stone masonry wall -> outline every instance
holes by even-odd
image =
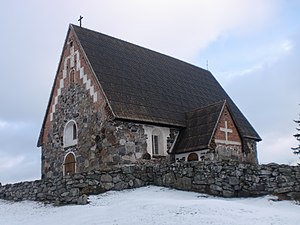
[[[147,166],[129,165],[128,166],[116,167],[109,169],[111,170],[95,171],[91,171],[64,177],[57,177],[54,179],[45,179],[27,182],[23,182],[14,184],[9,184],[2,186],[0,185],[0,199],[19,201],[26,200],[39,201],[47,203],[54,203],[55,205],[68,204],[87,204],[87,196],[93,194],[98,194],[110,190],[121,190],[131,188],[135,188],[151,184],[153,184],[153,177],[152,168]]]
[[[157,180],[156,180],[155,184],[179,189],[199,192],[226,197],[240,197],[257,196],[271,194],[276,195],[283,199],[296,199],[300,200],[300,166],[293,166],[273,164],[262,165],[242,164],[235,162],[216,162],[218,163],[204,162],[202,163],[196,162],[172,164],[171,166],[160,167],[159,171],[155,171]]]
[[[96,156],[99,151],[93,151],[99,138],[96,135],[100,135],[101,125],[112,117],[110,109],[105,100],[105,97],[88,63],[77,42],[73,32],[71,32],[67,38],[53,87],[50,103],[47,113],[43,130],[42,147],[42,174],[43,178],[50,178],[63,175],[63,162],[65,155],[69,152],[75,152],[79,172],[84,172],[86,168],[94,169],[98,168],[99,162]],[[70,120],[76,121],[78,132],[78,145],[64,148],[63,138],[65,125]]]
[[[91,171],[70,176],[19,183],[0,186],[0,198],[10,200],[27,200],[42,201],[47,203],[64,204],[87,204],[87,195],[102,193],[109,190],[120,190],[139,187],[147,185],[155,185],[169,187],[188,191],[192,191],[226,197],[240,197],[257,196],[269,194],[277,195],[282,199],[293,199],[300,200],[300,167],[274,164],[261,165],[260,166],[230,162],[220,162],[216,163],[208,162],[186,162],[171,164],[159,162],[159,163],[150,162],[143,164],[136,164],[119,166],[115,166],[109,169],[100,171]]]

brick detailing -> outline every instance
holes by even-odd
[[[228,109],[225,107],[219,120],[218,123],[215,133],[215,142],[218,143],[228,145],[241,145],[241,140],[240,136]]]
[[[229,111],[226,105],[221,115],[216,128],[212,143],[211,144],[215,150],[214,153],[214,160],[219,161],[225,160],[232,161],[238,161],[244,163],[249,163],[256,164],[258,163],[257,159],[257,155],[256,142],[250,139],[244,138],[242,142],[239,132]]]
[[[54,102],[51,108],[50,117],[50,121],[54,120],[53,119],[53,114],[54,114],[56,110],[56,106],[58,103],[59,96],[60,96],[62,92],[62,88],[66,87],[65,86],[65,80],[67,77],[69,70],[69,65],[71,69],[75,66],[76,71],[79,71],[79,76],[85,86],[86,90],[88,90],[90,95],[93,99],[93,103],[97,101],[97,93],[95,90],[93,85],[91,85],[91,79],[89,79],[87,74],[85,74],[83,65],[82,67],[81,65],[80,54],[78,50],[74,51],[74,47],[73,45],[70,49],[70,55],[66,57],[65,57],[63,65],[64,65],[63,70],[63,75],[59,82],[59,87],[57,90],[56,96],[54,98]]]

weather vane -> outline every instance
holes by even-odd
[[[80,15],[79,19],[78,19],[80,26],[81,28],[82,26],[82,21],[83,17]]]

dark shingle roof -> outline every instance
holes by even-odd
[[[195,110],[191,112],[186,113],[186,127],[180,135],[176,144],[174,148],[174,153],[179,153],[188,152],[196,150],[206,149],[209,148],[210,141],[214,132],[217,123],[224,107],[227,101],[222,101],[206,107]]]
[[[139,46],[87,29],[73,25],[71,25],[75,32],[86,55],[107,97],[116,118],[170,125],[182,127],[186,127],[186,122],[185,113],[195,109],[204,107],[226,99],[231,109],[237,125],[242,135],[258,140],[260,140],[259,136],[247,120],[233,102],[210,72],[182,61]]]

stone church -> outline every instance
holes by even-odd
[[[257,155],[256,144],[261,138],[210,72],[190,64],[168,56],[91,30],[74,25],[70,25],[67,34],[37,145],[42,149],[42,178],[60,176],[123,164],[142,163],[148,160],[163,161],[208,161],[230,160],[257,164]]]

